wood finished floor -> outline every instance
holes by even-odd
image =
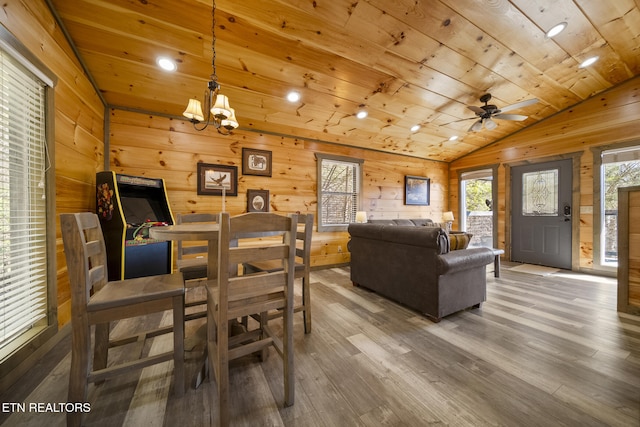
[[[275,354],[262,364],[251,358],[235,362],[231,372],[233,425],[244,426],[413,426],[436,425],[477,426],[640,426],[640,317],[616,313],[616,280],[568,273],[540,276],[509,271],[507,263],[499,280],[488,274],[488,300],[481,308],[454,314],[437,323],[366,290],[351,286],[348,267],[312,272],[313,333],[304,336],[301,314],[295,316],[296,374],[296,401],[294,407],[282,408],[283,394],[281,360]],[[216,418],[214,383],[206,382],[197,389],[189,388],[184,398],[173,398],[172,361],[146,369],[137,376],[121,377],[90,388],[91,412],[83,417],[86,426],[209,426]],[[65,403],[70,359],[68,338],[62,341],[32,374],[2,396],[2,402]],[[0,413],[2,426],[65,426],[64,413]],[[205,330],[195,322],[189,322],[187,344],[188,375],[194,375],[204,347],[198,342]],[[156,339],[149,351],[159,351],[170,344],[170,336]],[[150,318],[148,322],[166,322],[169,316]]]

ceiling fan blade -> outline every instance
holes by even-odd
[[[529,117],[524,115],[510,114],[500,114],[502,113],[491,116],[495,119],[507,120],[516,121],[522,121],[528,118]]]
[[[468,132],[472,132],[470,131],[476,132],[482,129],[482,119],[480,119],[473,123],[471,126],[468,130]]]
[[[476,106],[467,106],[467,108],[474,112],[478,114],[484,114],[485,112],[486,111],[481,108]]]
[[[448,122],[442,125],[444,126],[470,120],[477,120],[477,117],[467,117],[469,118],[465,118]]]
[[[500,112],[506,112],[511,110],[525,107],[536,103],[540,101],[534,97],[533,99],[531,99],[520,102],[513,104],[500,108]]]

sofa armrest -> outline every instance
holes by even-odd
[[[451,272],[461,271],[474,268],[492,263],[494,260],[494,256],[492,250],[485,247],[480,248],[464,249],[454,251],[437,256],[438,264],[437,266],[439,275],[443,275]]]

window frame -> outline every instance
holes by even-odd
[[[350,222],[355,222],[355,213],[360,210],[362,194],[362,181],[364,160],[355,158],[316,153],[315,155],[317,162],[317,197],[318,205],[317,216],[318,232],[346,231]],[[329,161],[346,163],[350,163],[357,168],[355,177],[357,181],[355,192],[355,202],[356,206],[352,210],[352,214],[349,222],[338,224],[324,224],[322,214],[324,206],[322,202],[324,193],[322,190],[322,170],[324,161]]]
[[[602,245],[604,240],[602,236],[604,223],[604,216],[603,207],[604,203],[603,196],[604,179],[603,168],[605,163],[602,158],[604,152],[622,150],[635,147],[640,147],[640,139],[627,142],[610,144],[591,148],[593,159],[593,246],[592,255],[593,269],[607,275],[614,276],[617,274],[617,267],[610,264],[603,263]]]
[[[46,324],[42,327],[24,334],[9,345],[0,360],[0,367],[2,383],[6,386],[11,384],[29,369],[30,364],[29,360],[34,360],[51,345],[50,340],[58,331],[57,297],[56,232],[55,207],[56,205],[55,178],[55,108],[54,96],[57,78],[53,72],[47,67],[4,27],[0,26],[0,48],[44,83],[45,139],[45,147],[47,159],[47,168],[44,175],[44,188],[46,216],[45,222],[46,256],[46,283],[47,289]]]

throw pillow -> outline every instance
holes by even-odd
[[[468,233],[449,233],[450,247],[451,251],[455,250],[466,249],[471,239],[472,235]]]

